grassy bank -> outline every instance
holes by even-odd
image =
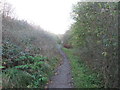
[[[80,58],[80,57],[74,54],[75,50],[71,49],[69,49],[63,48],[63,50],[66,54],[68,57],[68,58],[70,61],[72,69],[72,73],[74,84],[75,87],[78,88],[99,88],[103,85],[101,85],[100,75],[96,73],[95,73],[85,65],[85,64]]]

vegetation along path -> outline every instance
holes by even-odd
[[[61,65],[56,69],[56,72],[55,77],[54,75],[51,79],[51,83],[49,83],[48,88],[72,88],[73,86],[72,85],[72,81],[71,70],[69,62],[67,58],[67,57],[63,51],[62,51],[60,46],[58,46],[58,49],[60,53],[63,57],[63,61]]]

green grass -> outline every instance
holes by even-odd
[[[70,62],[72,69],[72,73],[74,84],[75,87],[78,88],[100,88],[101,86],[101,82],[99,74],[98,74],[94,72],[90,69],[89,69],[87,65],[85,65],[85,64],[80,58],[80,57],[74,54],[75,50],[71,49],[69,49],[63,48],[63,50],[66,54],[67,55],[69,60],[70,60]]]

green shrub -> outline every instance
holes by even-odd
[[[16,66],[8,67],[7,69],[3,70],[3,74],[2,75],[4,76],[3,81],[3,86],[6,87],[12,87],[10,88],[18,87],[16,88],[22,87],[26,87],[31,88],[29,87],[33,88],[32,87],[36,88],[40,87],[44,87],[44,86],[47,82],[50,74],[51,74],[50,70],[51,72],[51,67],[48,62],[47,60],[49,59],[46,57],[41,56],[37,56],[23,55],[25,56],[21,56],[14,60],[15,63],[16,61],[20,64]],[[27,83],[30,82],[32,83]],[[8,61],[7,59],[6,61]],[[3,66],[2,68],[4,68]],[[24,75],[23,73],[24,71]],[[27,76],[28,74],[28,78]],[[14,84],[15,83],[17,84]]]

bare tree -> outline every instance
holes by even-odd
[[[12,5],[9,3],[5,1],[3,3],[3,12],[2,10],[3,17],[8,17],[12,15],[13,11]]]

